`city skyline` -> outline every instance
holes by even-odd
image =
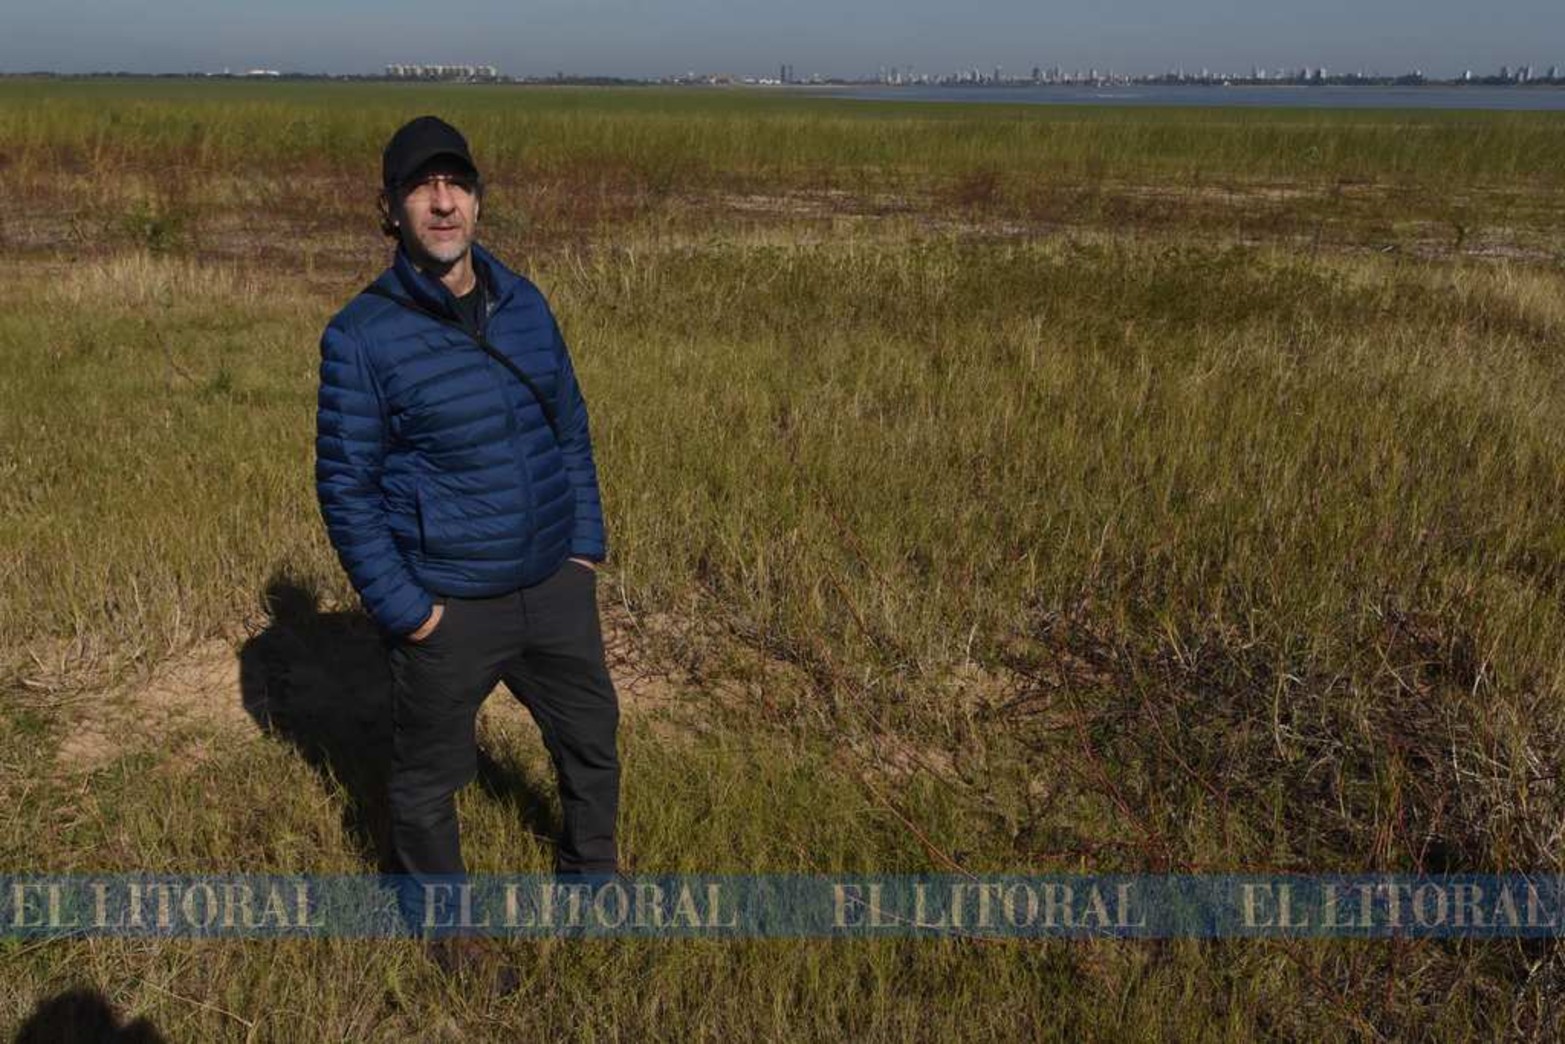
[[[1497,69],[1465,68],[1452,75],[1433,74],[1423,69],[1386,70],[1373,68],[1339,69],[1308,63],[1271,67],[1255,64],[1246,69],[1195,67],[1177,63],[1157,72],[1132,72],[1092,66],[1036,63],[1026,69],[974,66],[931,71],[908,65],[880,65],[878,69],[844,74],[800,73],[793,62],[778,63],[770,73],[734,70],[726,67],[637,76],[558,70],[545,74],[514,74],[489,63],[451,63],[392,62],[377,71],[308,70],[264,67],[143,70],[120,68],[69,70],[43,68],[0,69],[0,76],[88,76],[349,79],[373,79],[483,83],[574,82],[674,83],[689,82],[805,85],[839,83],[898,85],[1044,85],[1090,83],[1355,83],[1515,85],[1540,84],[1565,85],[1565,63],[1500,65]]]
[[[849,77],[802,76],[792,63],[782,62],[773,75],[695,72],[650,78],[618,78],[628,82],[718,81],[769,84],[796,84],[842,82],[877,83],[886,85],[971,84],[1038,85],[1086,83],[1220,82],[1281,83],[1455,83],[1494,84],[1565,83],[1565,65],[1553,64],[1544,69],[1529,65],[1505,66],[1487,71],[1467,69],[1457,76],[1444,78],[1428,76],[1423,70],[1332,70],[1324,66],[1304,65],[1269,69],[1253,65],[1248,71],[1174,67],[1157,74],[1130,74],[1092,68],[1034,65],[1029,71],[1007,72],[999,65],[988,71],[978,67],[941,72],[920,71],[911,66],[881,66],[875,73]],[[380,78],[407,80],[472,82],[524,82],[592,78],[563,72],[543,77],[515,77],[492,65],[389,63]],[[221,76],[281,76],[280,70],[255,69],[237,73],[224,69]]]
[[[517,78],[560,73],[650,79],[689,73],[768,77],[788,63],[797,79],[870,77],[883,67],[941,76],[973,68],[1022,76],[1034,67],[1111,70],[1126,76],[1157,76],[1178,68],[1242,76],[1253,70],[1316,68],[1398,75],[1418,70],[1433,80],[1492,74],[1502,66],[1565,66],[1565,7],[1554,0],[1514,0],[1479,15],[1455,0],[1385,0],[1367,5],[1328,0],[1308,6],[1259,4],[1236,11],[1222,0],[1189,0],[1175,9],[1151,0],[1106,0],[1089,11],[1044,10],[1013,0],[957,9],[923,0],[868,0],[851,8],[804,0],[785,9],[744,0],[683,0],[654,7],[630,0],[544,0],[523,10],[491,0],[455,0],[437,9],[405,0],[342,0],[329,4],[279,0],[263,9],[217,0],[196,8],[180,0],[102,1],[60,0],[11,13],[0,49],[0,71],[175,73],[262,69],[305,74],[376,75],[393,63],[488,65]]]

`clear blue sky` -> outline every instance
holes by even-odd
[[[378,72],[387,62],[492,63],[508,74],[590,73],[639,76],[695,71],[769,74],[787,60],[798,75],[874,73],[880,66],[915,66],[920,73],[1002,65],[1008,74],[1027,72],[1034,64],[1153,73],[1176,65],[1225,71],[1323,65],[1335,72],[1369,68],[1391,73],[1418,67],[1436,77],[1495,70],[1502,64],[1565,65],[1565,0],[1322,0],[1285,3],[1269,0],[1104,0],[1066,5],[1027,0],[937,3],[932,0],[670,0],[657,4],[626,0],[379,0],[8,0],[0,43],[0,72],[122,70],[142,72],[268,68],[304,72]]]

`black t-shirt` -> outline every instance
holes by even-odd
[[[473,287],[467,294],[454,298],[457,317],[466,327],[476,333],[483,330],[486,306],[483,279],[477,278]]]

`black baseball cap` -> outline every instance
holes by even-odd
[[[383,151],[383,184],[389,193],[403,184],[432,159],[442,156],[454,157],[470,169],[474,177],[478,178],[478,172],[465,139],[454,127],[435,116],[420,116],[406,123],[393,134]]]

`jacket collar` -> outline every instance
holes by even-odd
[[[424,307],[445,314],[455,316],[454,297],[440,281],[421,271],[413,262],[404,247],[398,244],[392,264],[377,281],[384,288],[407,296]],[[471,248],[475,272],[478,278],[484,281],[491,312],[500,306],[520,283],[520,278],[475,241]]]

